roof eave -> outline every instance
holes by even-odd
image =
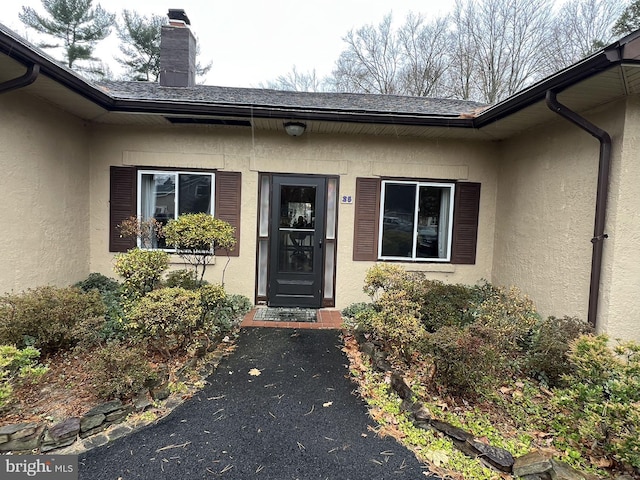
[[[113,101],[108,95],[98,89],[86,80],[60,65],[51,58],[33,50],[30,46],[20,41],[20,39],[9,35],[5,29],[0,29],[0,52],[28,67],[32,65],[39,65],[40,69],[40,74],[45,75],[75,92],[92,101],[104,108],[108,108]]]
[[[637,31],[596,52],[590,56],[534,84],[529,87],[480,113],[475,119],[474,127],[480,128],[504,118],[537,102],[543,102],[547,91],[551,90],[559,92],[577,83],[616,65],[620,65],[624,61],[637,61],[637,58],[631,58],[626,52],[640,46],[640,31]]]
[[[119,99],[114,101],[110,109],[114,112],[129,113],[146,113],[166,115],[170,114],[185,115],[214,116],[271,119],[291,119],[311,121],[323,121],[355,123],[390,124],[416,126],[461,127],[471,128],[474,124],[472,119],[449,115],[437,115],[398,114],[383,112],[371,112],[319,109],[295,107],[283,107],[247,104],[226,104],[161,102],[149,100],[127,100]]]

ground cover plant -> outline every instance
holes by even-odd
[[[113,399],[129,400],[150,386],[164,384],[170,391],[185,392],[184,380],[198,360],[216,348],[223,338],[235,335],[239,323],[253,305],[247,297],[227,293],[223,285],[205,282],[195,268],[168,272],[168,252],[135,248],[115,257],[114,270],[123,277],[120,281],[95,273],[75,285],[63,288],[50,286],[0,296],[0,425],[30,421],[55,423],[72,416],[80,416],[100,402]]]
[[[588,325],[574,317],[541,318],[530,300],[515,288],[505,289],[484,282],[477,285],[448,285],[390,264],[381,264],[369,269],[363,288],[372,301],[353,305],[343,311],[346,325],[351,333],[346,337],[352,372],[383,433],[391,434],[415,450],[419,457],[444,474],[459,478],[490,479],[501,475],[455,449],[452,441],[432,431],[416,427],[406,406],[390,386],[392,381],[388,373],[381,373],[360,355],[354,339],[374,345],[409,385],[415,397],[432,417],[464,429],[489,444],[506,449],[515,457],[536,449],[562,460],[583,471],[606,477],[622,472],[640,477],[640,345],[630,342],[618,344],[605,336],[595,336]]]

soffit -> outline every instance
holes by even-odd
[[[640,65],[634,64],[630,64],[622,66],[623,70],[626,88],[628,94],[640,94]]]
[[[305,135],[314,134],[341,135],[379,135],[401,137],[407,136],[411,137],[465,139],[479,139],[486,138],[480,131],[468,128],[436,127],[428,127],[386,124],[372,124],[305,120],[306,127]],[[249,118],[252,127],[217,125],[194,125],[172,124],[163,115],[149,114],[137,114],[114,112],[108,112],[93,121],[97,124],[120,125],[133,126],[162,126],[173,129],[197,129],[214,131],[219,130],[234,130],[240,132],[263,131],[280,132],[285,135],[283,124],[289,118]],[[227,120],[248,120],[243,117],[224,117]],[[200,116],[198,118],[207,118],[218,119],[223,117],[205,116]]]
[[[640,92],[640,69],[638,65],[624,65],[613,67],[594,76],[588,78],[558,93],[558,101],[578,113],[585,113],[598,107],[612,102],[630,93]],[[505,139],[526,131],[534,127],[558,119],[557,115],[548,108],[543,97],[540,100],[501,119],[482,127],[481,130],[488,136],[495,139]],[[491,115],[491,109],[483,113],[483,115]],[[630,81],[635,91],[630,91]]]
[[[77,117],[86,120],[91,120],[104,114],[106,110],[90,100],[67,88],[45,75],[40,74],[32,84],[20,90],[26,93],[42,99]],[[26,70],[25,66],[18,62],[4,55],[0,55],[0,82],[11,80],[24,74]]]

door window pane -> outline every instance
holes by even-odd
[[[259,236],[264,237],[268,236],[269,221],[269,217],[270,179],[266,174],[261,179],[260,197],[259,220]]]
[[[258,269],[258,283],[257,292],[258,296],[266,296],[267,292],[267,279],[268,257],[268,242],[265,238],[259,241]]]
[[[315,209],[316,187],[282,186],[281,189],[280,215],[280,227],[304,228],[315,229]]]
[[[326,239],[335,239],[336,231],[337,209],[337,179],[329,179],[327,182],[327,201],[326,224]]]
[[[312,186],[285,186],[280,187],[279,267],[280,272],[313,272],[314,242],[316,187]]]
[[[281,229],[279,236],[279,272],[302,272],[307,273],[313,271],[314,249],[314,235],[312,231],[299,231],[292,229]]]

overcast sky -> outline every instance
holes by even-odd
[[[119,14],[125,8],[133,9],[144,15],[154,14],[165,15],[169,8],[183,8],[191,21],[191,28],[200,43],[202,63],[212,62],[212,68],[206,77],[205,84],[225,86],[252,87],[291,71],[294,64],[301,73],[314,69],[319,77],[329,75],[344,45],[342,38],[349,30],[371,23],[378,24],[384,15],[392,11],[394,20],[397,24],[401,23],[409,12],[421,13],[429,19],[452,10],[454,0],[173,0],[104,0],[100,2],[94,0],[94,4],[100,3],[105,9]],[[44,13],[40,0],[4,0],[0,22],[36,44],[37,38],[17,19],[23,5],[32,6],[39,12]],[[110,38],[101,43],[96,53],[103,60],[110,64],[114,74],[119,75],[118,65],[111,59],[119,54],[118,41],[113,33]]]

